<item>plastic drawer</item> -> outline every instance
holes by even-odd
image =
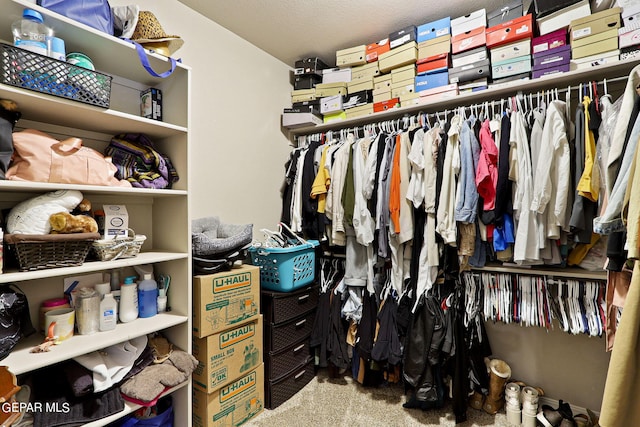
[[[264,350],[265,354],[269,352],[277,352],[290,346],[294,343],[300,342],[304,338],[309,336],[312,331],[315,318],[315,309],[304,315],[293,319],[286,323],[275,325],[265,323],[264,338]]]
[[[261,306],[263,310],[264,322],[269,323],[278,324],[297,317],[308,312],[316,308],[319,298],[319,288],[316,286],[304,288],[296,291],[287,293],[267,291],[261,291]]]
[[[310,348],[310,341],[307,335],[302,341],[295,343],[283,350],[276,352],[270,352],[265,354],[265,380],[275,380],[289,373],[293,366],[299,366],[305,363],[311,355]]]
[[[266,403],[265,407],[269,409],[274,409],[284,403],[298,392],[315,377],[315,372],[313,364],[313,359],[309,358],[306,363],[293,370],[287,375],[281,378],[274,380],[265,380],[265,397]]]

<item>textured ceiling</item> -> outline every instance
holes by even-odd
[[[511,0],[482,0],[478,1],[460,0],[212,0],[179,0],[184,4],[212,20],[275,57],[293,67],[296,60],[300,58],[318,56],[330,65],[335,65],[335,52],[341,49],[376,42],[387,37],[390,33],[411,25],[418,25],[447,16],[454,18],[467,14],[483,7],[489,12],[507,4]],[[523,3],[528,6],[530,0]]]

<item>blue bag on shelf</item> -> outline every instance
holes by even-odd
[[[114,35],[114,17],[110,6],[107,0],[37,0],[38,5],[62,15],[74,20],[111,35]]]

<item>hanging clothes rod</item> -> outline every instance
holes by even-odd
[[[342,128],[320,132],[314,132],[296,136],[296,146],[301,147],[312,141],[321,142],[339,137],[343,140],[349,133],[356,135],[380,131],[393,132],[404,129],[417,123],[422,123],[423,120],[434,120],[442,121],[443,116],[445,121],[451,113],[468,111],[476,115],[480,112],[488,113],[490,108],[493,114],[497,107],[502,111],[511,108],[514,100],[539,99],[546,101],[550,98],[557,99],[559,94],[564,94],[575,89],[580,97],[584,88],[588,89],[593,82],[604,88],[604,94],[608,94],[608,84],[628,80],[628,76],[623,76],[599,81],[590,80],[587,84],[570,85],[565,88],[556,88],[531,92],[525,95],[521,92],[509,97],[465,105],[442,111],[428,113],[420,111],[414,114],[406,114],[400,118],[383,120],[369,123],[359,126],[346,126]]]

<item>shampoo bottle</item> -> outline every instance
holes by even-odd
[[[106,331],[110,330],[115,329],[117,321],[117,303],[114,298],[112,293],[106,293],[103,298],[100,304],[100,312],[99,327],[100,331]]]
[[[144,318],[155,316],[158,311],[157,305],[158,291],[158,286],[156,281],[155,281],[150,273],[145,273],[143,276],[143,280],[139,283],[138,288],[139,317]]]
[[[132,321],[138,318],[138,301],[137,284],[134,282],[135,276],[131,276],[126,278],[120,289],[120,302],[119,315],[120,321],[124,323]]]

